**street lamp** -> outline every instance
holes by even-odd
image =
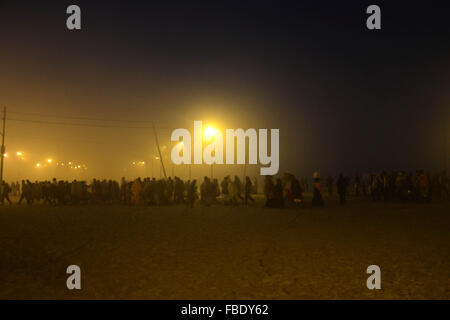
[[[178,144],[180,152],[181,151],[183,151],[183,155],[184,153],[184,142],[182,141],[181,140]],[[173,178],[175,176],[174,173],[174,168],[175,166],[173,162],[172,163],[172,174]]]
[[[192,164],[191,159],[189,159],[190,161],[188,165],[188,177],[190,181],[191,179],[191,168]],[[184,155],[184,143],[182,140],[180,143],[179,141],[180,148],[183,152]]]
[[[206,128],[204,133],[203,136],[203,140],[206,141],[210,141],[216,138],[217,132],[218,130],[215,128],[210,126]],[[213,179],[213,163],[211,163],[211,179]]]
[[[158,161],[159,165],[160,177],[159,177],[161,180],[161,174],[162,176],[161,169],[161,163],[159,162]],[[155,156],[155,160],[160,160],[160,157],[159,156]]]
[[[204,142],[205,141],[209,141],[213,139],[216,135],[217,129],[216,129],[212,127],[207,127],[205,130],[203,137]]]

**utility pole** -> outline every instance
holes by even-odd
[[[444,146],[444,170],[448,173],[448,156],[449,140],[450,142],[449,135],[449,131],[447,126],[445,126],[444,131],[445,129]]]
[[[210,166],[211,168],[211,180],[213,180],[213,164],[212,162]],[[215,158],[215,150],[213,150],[212,154]]]
[[[151,176],[153,179],[154,175],[154,162],[153,164],[154,160],[154,156],[152,153],[151,158]]]
[[[4,107],[3,112],[3,121],[2,136],[1,155],[0,174],[0,182],[3,186],[3,169],[4,165],[5,149],[4,140],[5,142],[5,134],[6,116],[6,107]]]
[[[156,128],[153,122],[153,127],[154,131],[155,139],[157,146],[158,151],[160,159],[160,160],[164,174],[165,179],[167,179],[166,171],[164,165],[162,155],[160,149],[157,133]],[[160,168],[161,170],[161,167]]]
[[[449,132],[450,132],[449,127],[449,121],[450,111],[449,113],[448,109],[444,109],[448,111],[446,111],[443,118],[444,120],[444,169],[447,173],[448,175],[448,153],[450,137]]]

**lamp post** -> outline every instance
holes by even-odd
[[[161,173],[162,175],[161,170],[162,170],[161,166],[161,162],[157,162],[159,163],[159,177],[161,180]],[[160,157],[156,156],[155,159],[156,160],[160,160]]]
[[[210,141],[216,138],[217,130],[216,128],[211,127],[207,127],[205,130],[203,137],[203,140],[206,141]],[[211,179],[213,179],[213,163],[210,164],[211,175]],[[215,151],[213,151],[213,156],[215,156]]]
[[[19,163],[17,167],[18,177],[20,180],[21,178],[21,173],[22,161],[24,160],[23,155],[23,153],[19,151],[16,153],[18,160],[19,158]]]
[[[152,154],[151,159],[151,176],[153,179],[154,175],[154,158],[155,158]]]
[[[179,145],[178,143],[180,150],[182,150],[183,152],[184,155],[184,142],[182,140],[180,143],[179,141]],[[191,178],[191,163],[189,163],[188,166],[189,173],[188,177],[189,175],[189,181]],[[172,171],[172,175],[174,176],[174,174]],[[173,166],[175,165],[173,164],[172,164]]]
[[[213,163],[211,163],[210,167],[211,165],[211,181],[213,178]],[[215,156],[215,151],[213,151],[213,156]]]
[[[1,137],[2,135],[2,141],[0,153],[1,153],[0,174],[0,182],[3,186],[3,176],[4,160],[6,153],[6,149],[4,144],[5,142],[5,135],[6,117],[6,107],[4,107],[3,114],[3,125],[2,132]]]

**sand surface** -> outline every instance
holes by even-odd
[[[269,209],[258,207],[227,207],[221,206],[188,208],[183,206],[149,207],[130,207],[117,205],[95,206],[70,206],[58,207],[18,205],[0,208],[0,299],[269,299],[450,299],[450,207],[448,203],[425,204],[375,203],[358,200],[343,208],[332,201],[323,209]],[[73,264],[81,267],[82,289],[70,291],[66,287],[66,267]],[[373,263],[381,268],[382,290],[368,290],[366,286],[366,268]]]

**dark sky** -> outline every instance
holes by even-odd
[[[152,129],[116,128],[112,126],[149,126],[149,123],[132,121],[156,121],[162,142],[168,144],[171,130],[180,127],[192,129],[194,119],[212,122],[223,128],[280,128],[280,169],[310,175],[314,169],[326,174],[342,170],[346,172],[425,168],[442,169],[445,160],[446,132],[449,124],[450,50],[450,25],[445,2],[391,1],[203,1],[161,2],[149,1],[0,1],[0,104],[8,107],[7,150],[13,153],[21,149],[30,154],[28,167],[48,157],[64,160],[72,159],[89,165],[92,174],[115,177],[122,175],[124,167],[131,161],[148,159],[155,152]],[[71,4],[80,5],[82,12],[82,31],[66,30],[66,7]],[[382,30],[370,31],[366,28],[366,7],[377,3],[382,9]],[[16,120],[106,125],[111,128],[74,126]],[[62,117],[120,119],[129,122],[68,119]],[[10,176],[23,171],[11,162],[10,167],[16,168]]]

